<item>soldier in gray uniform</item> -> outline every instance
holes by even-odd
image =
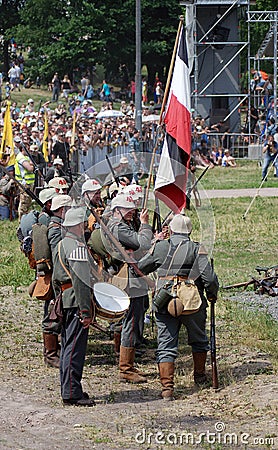
[[[50,319],[50,314],[54,304],[54,299],[45,301],[44,308],[44,314],[42,322],[42,326],[44,342],[44,359],[46,364],[59,369],[59,350],[58,337],[61,332],[61,323],[57,320],[55,321]],[[52,261],[54,260],[54,253],[56,250],[57,245],[63,236],[63,227],[62,225],[66,211],[70,208],[72,201],[71,197],[67,195],[57,195],[53,199],[50,209],[52,213],[47,231],[47,238],[51,253]]]
[[[154,304],[158,334],[158,346],[156,354],[162,388],[162,399],[169,400],[173,399],[174,381],[174,362],[178,355],[178,347],[179,331],[182,324],[186,327],[188,335],[188,343],[192,349],[194,368],[194,380],[196,384],[202,384],[206,382],[205,365],[209,344],[205,329],[206,319],[207,300],[216,301],[219,286],[217,278],[208,259],[206,250],[198,243],[190,240],[190,234],[192,230],[192,224],[188,217],[179,214],[174,217],[170,223],[171,236],[169,241],[158,241],[150,253],[145,256],[138,264],[139,268],[146,274],[158,269],[158,280],[157,293],[153,303],[158,303],[160,288],[165,287],[170,294],[175,275],[180,281],[189,278],[194,280],[199,292],[202,302],[199,311],[188,315],[173,316],[168,312],[167,303],[163,302],[158,309]]]
[[[82,387],[81,382],[86,352],[89,325],[92,321],[91,287],[90,260],[84,238],[84,233],[87,219],[85,208],[79,207],[67,211],[63,225],[67,230],[65,237],[59,242],[54,258],[53,278],[53,283],[56,293],[60,293],[63,311],[61,341],[60,368],[61,396],[65,405],[88,406],[94,406],[94,401],[88,397],[88,394],[84,393]]]
[[[135,347],[138,336],[142,336],[144,324],[144,305],[147,297],[148,287],[145,281],[136,276],[129,267],[128,273],[128,277],[126,290],[131,300],[129,309],[123,321],[120,351],[120,359],[119,363],[120,369],[120,380],[135,383],[141,383],[147,381],[144,375],[138,373],[137,369],[134,367]],[[113,216],[108,222],[107,226],[123,247],[137,260],[141,258],[151,246],[151,241],[153,237],[151,227],[148,223],[148,210],[142,210],[140,214],[141,227],[137,233],[132,226],[132,219],[136,207],[131,197],[126,194],[119,194],[111,201],[111,209]],[[103,240],[106,244],[107,251],[114,259],[121,262],[122,257],[116,253],[109,243],[107,237],[103,236]]]

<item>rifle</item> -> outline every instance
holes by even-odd
[[[110,171],[118,187],[119,187],[120,183],[119,181],[119,177],[117,176],[116,175],[109,158],[107,154],[106,157],[106,159],[109,166]]]
[[[35,168],[35,172],[37,172],[42,179],[43,181],[44,179],[44,177],[41,171],[38,166],[33,157],[30,153],[29,151],[23,142],[20,143],[20,144],[23,148],[27,154]]]
[[[209,168],[209,166],[207,166],[200,175],[195,181],[191,187],[187,190],[186,195],[186,208],[189,209],[190,209],[190,196],[191,194],[194,190],[199,182],[206,173]]]
[[[223,286],[222,289],[226,289],[226,290],[230,289],[243,287],[245,289],[250,285],[255,283],[254,279],[253,279],[251,280],[250,280],[246,282],[237,283],[232,285]]]
[[[154,211],[152,229],[153,233],[154,233],[156,229],[159,232],[163,231],[162,230],[162,224],[161,220],[159,203],[158,199],[155,195],[155,209]],[[155,185],[155,174],[153,177],[153,182]]]
[[[215,323],[215,301],[214,299],[210,301],[210,340],[211,354],[212,376],[212,385],[213,389],[218,389],[219,385],[218,380],[217,366],[216,359],[216,344]],[[212,257],[211,261],[212,271],[213,269],[213,259]]]
[[[149,288],[154,289],[155,284],[152,280],[145,275],[143,273],[139,268],[135,259],[131,257],[131,256],[124,248],[121,244],[114,236],[109,229],[104,223],[94,208],[86,201],[86,205],[95,218],[98,223],[101,227],[103,231],[108,237],[111,242],[115,247],[120,254],[124,261],[133,269],[135,273],[145,281],[149,287]]]
[[[5,167],[1,166],[1,168],[4,172],[6,174],[25,192],[40,206],[41,206],[43,209],[44,205],[33,191],[29,188],[24,185],[15,178]]]

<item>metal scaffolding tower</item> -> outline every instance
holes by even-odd
[[[240,131],[240,105],[246,101],[249,93],[242,93],[240,87],[240,56],[243,52],[248,53],[249,41],[240,41],[239,20],[241,14],[245,13],[249,5],[249,0],[189,0],[180,2],[186,7],[186,17],[193,16],[193,48],[194,60],[192,76],[192,105],[196,114],[200,114],[204,117],[209,117],[210,125],[222,121],[233,131]]]
[[[255,55],[250,55],[250,49],[249,47],[248,68],[249,76],[250,78],[250,74],[251,62],[256,70],[260,70],[262,61],[269,60],[273,62],[273,116],[277,122],[277,51],[277,33],[278,15],[278,11],[254,11],[248,10],[247,20],[248,22],[248,33],[250,38],[252,31],[252,24],[257,23],[269,24],[269,28],[266,34]],[[249,109],[252,100],[251,95],[249,95]],[[249,78],[249,87],[250,85],[251,79]]]
[[[244,103],[248,104],[249,111],[253,99],[251,91],[251,62],[255,69],[259,70],[261,61],[265,59],[273,59],[273,83],[275,116],[276,118],[277,62],[277,25],[278,11],[251,11],[250,6],[255,3],[250,0],[184,0],[179,3],[186,7],[186,17],[192,17],[191,31],[192,35],[193,69],[191,73],[191,82],[192,90],[191,94],[192,104],[196,114],[200,114],[204,117],[210,117],[210,121],[221,120],[230,126],[232,131],[240,131],[240,106]],[[269,29],[255,56],[250,54],[250,40],[253,23],[269,23]],[[240,58],[240,57],[247,54],[248,86],[246,93],[241,91],[240,74]],[[240,40],[239,26],[241,17],[247,21],[248,27],[246,40]]]

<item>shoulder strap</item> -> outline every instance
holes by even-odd
[[[65,266],[62,260],[61,255],[61,250],[60,252],[61,246],[61,242],[62,242],[61,240],[58,244],[58,254],[60,263],[63,268],[71,280],[72,278],[69,271],[68,270]]]
[[[52,228],[56,228],[60,227],[58,228],[63,228],[63,225],[61,223],[55,222],[50,222],[48,226],[48,230],[50,230]]]
[[[173,264],[174,260],[175,257],[180,247],[184,241],[182,241],[176,246],[172,246],[172,249],[170,246],[170,249],[166,258],[165,263],[166,263],[168,257],[171,258],[169,266],[167,271],[166,276],[168,276],[169,271]],[[174,279],[174,276],[173,277]]]

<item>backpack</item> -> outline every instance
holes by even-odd
[[[31,236],[33,224],[38,223],[38,220],[40,212],[41,211],[33,210],[29,212],[29,213],[22,216],[18,230],[20,229],[23,239],[29,236]]]
[[[38,223],[38,219],[40,212],[36,210],[32,210],[27,214],[23,215],[21,219],[20,224],[16,231],[17,237],[20,243],[20,249],[28,259],[28,262],[31,269],[36,269],[36,262],[34,258],[33,246],[32,231],[32,226],[37,223]]]
[[[37,223],[32,224],[32,237],[33,243],[32,247],[34,254],[34,258],[36,262],[36,267],[38,271],[46,272],[50,272],[52,269],[52,264],[51,251],[48,240],[48,228],[45,224]]]

